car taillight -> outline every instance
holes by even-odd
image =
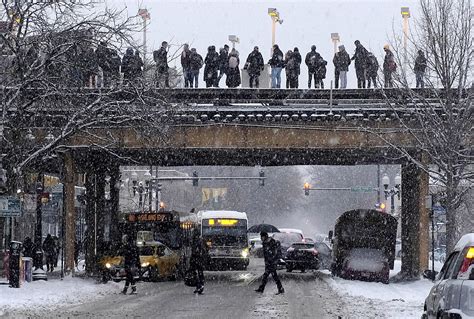
[[[317,255],[320,253],[315,249],[312,249],[312,254],[316,256]]]
[[[469,268],[474,262],[474,247],[469,247],[464,258],[461,268],[459,272],[462,273],[466,273],[469,269]]]

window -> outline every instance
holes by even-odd
[[[453,274],[453,270],[454,270],[457,263],[456,262],[459,252],[453,252],[450,256],[449,260],[446,263],[443,267],[443,269],[447,266],[445,273],[444,273],[442,278],[444,279],[448,279],[452,278]]]

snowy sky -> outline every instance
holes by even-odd
[[[393,26],[398,31],[402,29],[401,6],[410,6],[412,17],[416,16],[418,1],[414,0],[301,0],[297,1],[235,0],[210,1],[206,0],[105,0],[109,6],[119,8],[126,7],[130,16],[136,15],[138,8],[147,8],[151,15],[147,38],[148,52],[158,48],[164,39],[176,45],[188,42],[204,56],[209,45],[215,45],[218,49],[228,42],[228,35],[234,34],[241,38],[237,48],[245,59],[255,45],[258,45],[266,62],[270,58],[271,38],[271,20],[267,13],[267,8],[276,7],[284,21],[282,25],[277,25],[276,41],[284,52],[297,46],[304,56],[314,43],[317,49],[329,63],[327,77],[332,78],[333,70],[332,66],[333,46],[330,36],[331,32],[338,32],[344,45],[351,55],[354,51],[354,41],[358,39],[368,49],[381,59],[383,55],[382,47],[393,33]],[[351,67],[349,74],[349,87],[355,87],[355,72]],[[306,86],[307,70],[304,65],[300,82]],[[137,34],[136,39],[141,44],[141,34]]]

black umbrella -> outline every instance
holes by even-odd
[[[254,225],[248,229],[248,232],[251,233],[259,233],[263,231],[270,233],[281,232],[275,226],[268,224],[256,224],[258,225]]]

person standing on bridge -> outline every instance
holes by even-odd
[[[311,83],[314,76],[314,78],[315,88],[318,84],[318,88],[319,86],[317,80],[316,73],[318,69],[318,64],[321,59],[322,59],[321,55],[317,52],[316,51],[316,47],[317,46],[313,45],[311,47],[311,51],[307,53],[307,54],[305,58],[305,64],[307,65],[308,69],[308,88],[311,88]]]
[[[186,42],[183,47],[183,50],[181,54],[181,62],[183,73],[184,80],[185,84],[184,87],[187,88],[189,87],[189,83],[191,78],[190,64],[190,60],[191,52],[189,48],[189,46]]]
[[[358,88],[365,88],[366,86],[366,75],[367,59],[368,51],[362,45],[358,39],[354,43],[356,47],[355,53],[351,60],[355,60],[355,64],[356,74],[358,84]]]
[[[390,47],[387,43],[384,47],[385,54],[386,53],[383,66],[384,80],[385,80],[384,87],[387,88],[392,88],[393,86],[393,73],[395,73],[397,68],[397,64],[396,64],[394,55],[393,54],[390,49]]]
[[[272,56],[268,63],[271,67],[271,87],[274,88],[281,88],[281,72],[284,66],[284,57],[283,53],[279,48],[279,47],[276,43],[273,47],[273,49]]]
[[[208,48],[208,52],[205,58],[204,79],[207,88],[212,87],[218,87],[218,81],[219,59],[219,55],[216,51],[215,46],[209,46]]]
[[[196,282],[196,288],[194,291],[194,293],[202,294],[204,290],[204,276],[203,272],[209,256],[208,252],[208,248],[205,242],[201,237],[198,230],[194,229],[191,246],[190,271],[195,273],[197,279]]]
[[[298,88],[299,86],[299,79],[298,79],[301,72],[301,68],[302,58],[300,53],[298,47],[295,47],[293,51],[293,57],[296,64],[295,67],[296,76],[294,80],[294,88]]]
[[[258,46],[255,46],[254,49],[249,55],[246,61],[246,63],[244,67],[247,71],[249,75],[249,87],[252,88],[254,87],[254,83],[256,88],[259,88],[259,78],[260,74],[264,69],[264,62],[263,57],[259,50]]]
[[[130,283],[132,288],[131,294],[136,294],[136,284],[134,276],[139,271],[140,265],[140,261],[138,248],[132,236],[124,236],[125,245],[123,248],[124,265],[126,274],[126,278],[125,285],[122,291],[122,294],[126,294]]]
[[[194,88],[198,88],[198,81],[200,69],[202,68],[203,64],[203,59],[201,55],[197,53],[196,49],[192,47],[190,57],[190,77],[189,82],[190,88],[192,88],[194,83]]]
[[[238,87],[241,83],[241,79],[239,65],[240,62],[238,50],[232,49],[231,53],[229,55],[228,68],[227,72],[226,85],[230,88],[234,88]]]
[[[163,86],[162,82],[164,81],[164,87],[169,89],[169,68],[167,58],[168,49],[169,47],[167,42],[163,41],[160,49],[153,52],[153,58],[156,65],[156,86],[158,87]]]
[[[367,88],[371,88],[371,82],[373,82],[373,85],[375,89],[377,86],[377,82],[376,82],[379,65],[377,59],[373,53],[369,52],[367,58]]]
[[[276,271],[277,266],[280,254],[280,247],[279,243],[274,239],[269,237],[268,233],[264,231],[260,232],[261,239],[265,265],[265,271],[262,278],[261,284],[258,289],[255,290],[256,292],[263,293],[269,276],[271,274],[277,286],[278,290],[277,294],[281,294],[285,292],[281,282]]]
[[[341,89],[346,89],[347,85],[347,74],[350,63],[351,65],[351,60],[349,55],[346,51],[344,45],[339,45],[339,52],[335,53],[333,60],[333,63],[335,67],[335,88],[338,89],[339,87],[339,79],[341,82]]]
[[[219,74],[217,80],[217,87],[219,87],[219,83],[224,74],[228,77],[229,65],[229,46],[225,43],[224,48],[219,49]]]
[[[424,88],[424,75],[426,70],[427,64],[427,60],[422,50],[418,50],[418,55],[415,61],[414,70],[416,77],[416,88]]]

